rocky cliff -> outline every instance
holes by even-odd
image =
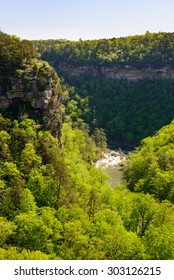
[[[61,64],[55,66],[58,71],[62,74],[67,74],[73,76],[77,76],[83,74],[88,74],[96,76],[102,76],[114,79],[125,79],[133,81],[137,81],[143,79],[169,79],[174,80],[174,69],[173,69],[169,67],[157,68],[153,68],[151,67],[138,69],[138,68],[130,66],[122,66],[124,67],[118,66],[112,66],[110,67],[98,65],[96,66],[92,65],[78,66],[67,64]]]
[[[1,73],[0,78],[0,108],[10,113],[10,108],[15,104],[21,103],[30,105],[31,109],[35,110],[36,113],[42,113],[43,117],[43,123],[44,127],[51,130],[54,136],[60,138],[60,128],[61,108],[61,104],[62,90],[60,84],[59,79],[54,69],[46,62],[40,60],[35,59],[24,63],[20,69],[17,69],[15,75],[9,75]]]

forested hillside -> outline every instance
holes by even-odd
[[[172,201],[172,186],[168,188],[172,183],[172,166],[171,157],[170,130],[173,130],[173,122],[169,128],[164,128],[157,136],[160,142],[157,146],[165,142],[165,150],[160,158],[150,165],[151,175],[143,172],[143,162],[152,162],[155,155],[151,156],[152,160],[146,158],[143,145],[141,152],[141,159],[138,152],[134,157],[138,157],[137,164],[134,158],[128,170],[128,186],[135,183],[135,190],[141,193],[130,192],[125,185],[117,185],[112,189],[106,181],[107,176],[102,171],[91,166],[90,162],[95,160],[97,146],[82,130],[72,128],[68,123],[64,123],[62,129],[62,149],[58,148],[57,141],[48,131],[43,132],[33,120],[24,117],[19,121],[13,121],[0,117],[0,178],[0,209],[1,213],[0,222],[0,259],[174,259],[174,239],[173,235],[174,225],[174,206],[169,200],[162,200],[168,198]],[[161,202],[148,193],[154,193],[153,187],[149,180],[149,176],[159,190],[166,195],[155,195]],[[169,162],[167,171],[163,166],[167,157]],[[155,142],[156,138],[148,138],[145,142]],[[142,181],[139,173],[143,174],[144,181]],[[150,152],[147,146],[147,157]],[[136,184],[136,180],[142,184]]]
[[[139,144],[143,138],[153,134],[164,125],[170,123],[174,117],[174,81],[170,80],[150,80],[144,79],[137,82],[122,80],[117,80],[101,77],[85,76],[71,77],[67,77],[65,81],[75,88],[71,92],[71,105],[78,106],[81,110],[81,117],[89,126],[92,133],[96,127],[104,129],[108,140],[108,144],[117,147],[123,148],[126,146],[130,149]]]
[[[148,32],[144,35],[140,35],[127,37],[96,40],[81,40],[77,41],[59,40],[47,40],[33,41],[38,48],[38,50],[42,55],[43,59],[47,60],[56,67],[61,63],[70,63],[74,65],[89,64],[96,65],[100,64],[109,65],[119,65],[121,66],[126,65],[140,67],[145,67],[149,66],[154,67],[160,67],[168,65],[174,68],[174,61],[173,63],[174,53],[173,51],[174,47],[174,33],[152,33]]]
[[[174,173],[174,121],[169,125],[164,127],[153,137],[149,137],[142,140],[141,146],[137,149],[136,153],[131,155],[130,159],[130,163],[127,170],[128,187],[133,191],[153,194],[155,198],[161,201],[167,199],[174,203],[174,179],[173,181]]]
[[[18,38],[2,33],[0,37],[0,45],[2,52],[0,53],[1,85],[0,100],[11,98],[13,109],[9,102],[1,103],[0,128],[0,260],[17,259],[45,259],[94,259],[98,260],[111,259],[174,259],[174,229],[173,160],[173,145],[174,123],[162,128],[155,136],[144,139],[140,147],[133,153],[129,155],[125,168],[125,180],[123,184],[118,184],[112,188],[108,182],[108,175],[94,165],[97,160],[107,148],[106,136],[102,127],[96,124],[95,118],[101,117],[102,122],[106,122],[105,118],[113,108],[108,106],[109,98],[106,91],[105,104],[101,99],[101,105],[106,112],[104,116],[91,110],[90,99],[84,94],[87,89],[83,86],[84,92],[76,91],[76,86],[60,80],[52,68],[46,63],[35,58],[35,50],[30,42],[23,41]],[[98,93],[104,86],[109,87],[110,83],[105,80],[97,79]],[[160,81],[163,92],[173,85],[165,81]],[[120,85],[118,85],[120,96],[128,111],[128,101],[124,101]],[[124,141],[124,133],[120,132],[117,137],[119,142]],[[25,81],[26,87],[18,88],[15,83],[20,80],[20,86]],[[38,108],[37,102],[33,103],[33,98],[45,105]],[[25,43],[27,52],[22,54],[21,47]],[[114,106],[118,102],[113,97],[112,102]],[[127,84],[127,91],[131,90],[131,84]],[[118,131],[113,129],[112,133],[117,135]],[[140,127],[143,120],[143,116],[139,121]],[[153,107],[159,104],[151,102]],[[45,117],[49,125],[45,126]],[[151,86],[148,82],[146,90]],[[120,123],[124,115],[120,115]],[[15,61],[19,54],[20,60]],[[12,72],[8,70],[12,65]],[[38,92],[38,85],[42,86]],[[15,111],[15,106],[20,105]]]
[[[74,94],[70,93],[74,103],[78,103],[79,97],[84,100],[83,107],[85,107],[82,117],[89,125],[91,133],[96,126],[105,130],[109,144],[113,144],[117,146],[127,145],[131,147],[139,144],[141,139],[153,134],[164,125],[170,123],[174,116],[173,106],[174,102],[174,75],[173,71],[174,51],[174,33],[151,33],[147,32],[145,35],[128,37],[96,40],[78,41],[57,40],[33,41],[41,57],[46,60],[54,66],[59,74],[64,77],[64,81],[74,87]]]

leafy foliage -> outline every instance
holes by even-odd
[[[36,53],[35,49],[31,41],[23,40],[15,36],[11,36],[2,32],[0,32],[0,71],[1,75],[4,74],[14,73],[15,69],[21,66],[24,61],[24,60],[28,60],[32,58]]]
[[[111,66],[115,65],[122,66],[124,65],[140,67],[146,67],[150,65],[152,67],[160,67],[166,65],[174,66],[173,62],[174,54],[173,50],[174,44],[174,33],[152,33],[148,32],[144,35],[129,36],[122,38],[103,39],[97,40],[85,40],[87,41],[80,40],[76,42],[65,40],[46,40],[34,41],[34,43],[44,60],[48,61],[56,67],[59,63],[68,63],[74,65],[100,65]]]
[[[103,128],[107,137],[108,143],[119,147],[126,146],[133,147],[139,144],[140,140],[150,135],[152,135],[163,126],[171,122],[174,117],[173,109],[174,97],[174,83],[170,80],[161,80],[157,79],[153,80],[148,80],[148,79],[135,82],[124,80],[117,80],[104,77],[96,77],[89,75],[81,75],[77,77],[66,77],[66,82],[73,86],[70,90],[69,100],[66,106],[67,113],[73,112],[72,115],[75,122],[77,121],[77,116],[86,122],[89,126],[90,131],[93,132],[97,128]],[[74,110],[77,106],[78,110]]]
[[[0,210],[1,240],[0,259],[120,259],[173,258],[172,235],[165,238],[165,234],[174,222],[173,205],[169,202],[158,203],[150,194],[131,193],[124,185],[117,185],[112,189],[107,182],[107,176],[102,170],[94,168],[92,164],[96,159],[97,147],[92,137],[103,137],[102,132],[91,137],[83,130],[76,127],[72,128],[71,123],[65,122],[62,128],[62,150],[58,145],[58,140],[47,131],[43,131],[34,121],[23,117],[20,121],[10,121],[1,116],[1,145],[6,144],[8,149],[7,160],[4,155],[0,157]],[[156,137],[156,147],[164,144],[162,139]],[[158,248],[155,240],[163,243],[163,247]],[[151,249],[152,243],[156,253]],[[168,142],[166,136],[164,140]]]
[[[80,40],[77,42],[65,40],[45,40],[33,41],[42,58],[54,66],[58,73],[63,76],[66,82],[71,85],[69,99],[66,103],[66,112],[71,112],[72,120],[76,122],[82,119],[89,125],[90,133],[93,133],[95,128],[101,128],[105,131],[109,145],[133,147],[139,145],[141,139],[153,134],[163,126],[171,122],[174,117],[173,111],[174,95],[174,85],[172,80],[158,79],[153,80],[144,79],[137,81],[131,81],[107,78],[102,72],[101,66],[112,72],[112,68],[116,67],[123,70],[123,78],[124,76],[124,70],[134,69],[144,69],[145,73],[149,69],[156,69],[157,73],[159,68],[170,69],[174,67],[173,60],[174,62],[174,33],[153,33],[147,32],[146,34],[121,38],[117,38],[96,40]],[[91,75],[90,70],[91,68],[95,74],[95,70],[102,74]],[[65,71],[61,71],[61,67],[65,69],[67,65],[69,68],[69,73]],[[85,74],[81,73],[81,69],[89,69]],[[77,75],[76,70],[77,65],[79,68],[79,75]]]
[[[132,96],[139,99],[145,104],[143,97],[138,93],[139,85],[125,84],[119,83],[115,84],[115,92],[110,100],[108,92],[110,81],[108,80],[94,82],[88,79],[85,84],[83,78],[83,90],[79,86],[78,93],[73,86],[64,85],[61,92],[64,109],[61,143],[48,131],[43,131],[40,125],[25,115],[17,120],[11,120],[0,115],[0,259],[42,260],[53,259],[173,259],[174,255],[174,211],[173,168],[174,164],[173,153],[173,142],[174,122],[160,130],[155,136],[144,139],[135,153],[130,154],[125,177],[127,181],[123,184],[118,184],[112,189],[108,183],[108,176],[102,170],[93,167],[94,163],[107,147],[105,134],[101,124],[107,124],[105,128],[108,135],[117,134],[118,139],[124,139],[124,129],[131,114],[135,118],[139,119],[139,128],[130,130],[126,139],[132,139],[132,134],[139,132],[136,141],[144,128],[142,120],[146,115],[142,110],[148,111],[150,102],[136,115],[136,106],[130,113],[126,112]],[[140,67],[149,62],[149,49],[154,56],[154,65],[158,66],[159,50],[165,42],[168,51],[167,56],[163,56],[160,63],[167,63],[172,66],[171,58],[172,54],[171,50],[173,34],[165,34],[161,33],[157,35],[149,33],[143,36],[130,37],[117,39],[73,43],[61,40],[54,47],[54,41],[37,42],[43,53],[48,51],[48,43],[51,48],[56,47],[63,58],[70,61],[76,58],[76,62],[87,61],[105,63],[134,63],[141,60]],[[1,33],[1,39],[5,41],[6,56],[1,44],[5,71],[11,66],[20,76],[24,74],[20,66],[21,61],[27,58],[27,54],[23,55],[19,38]],[[47,81],[48,76],[35,59],[34,71],[36,75],[41,71],[41,88]],[[172,84],[159,81],[154,85],[173,100],[167,88],[172,88]],[[125,118],[109,105],[112,103],[121,107],[127,114]],[[14,61],[10,55],[10,45],[6,47],[6,42],[11,42],[14,53]],[[129,60],[118,48],[124,48],[125,53],[133,52]],[[58,122],[51,111],[49,122]],[[147,91],[153,89],[153,85],[147,82]],[[96,93],[93,98],[89,93],[93,87]],[[114,115],[114,121],[116,125],[109,128]],[[158,106],[157,102],[151,99],[152,106]],[[96,106],[103,107],[105,114],[101,114],[101,110]],[[123,99],[124,94],[129,97],[127,102]],[[74,51],[74,55],[70,59],[69,54]],[[90,52],[91,45],[96,53]],[[167,111],[172,107],[166,105]],[[98,93],[104,89],[102,93],[103,97]],[[112,118],[107,120],[107,114]],[[128,43],[131,47],[126,49]],[[18,50],[15,54],[15,46]],[[100,106],[96,103],[100,100]],[[142,45],[137,44],[140,40]],[[117,51],[115,56],[116,45]],[[132,123],[128,122],[131,127]]]
[[[174,136],[174,121],[169,125],[164,127],[159,131],[153,137],[149,137],[143,140],[140,147],[136,153],[130,155],[130,163],[128,166],[126,174],[129,188],[135,191],[153,194],[157,198],[161,201],[167,199],[174,202],[174,184],[173,180],[174,170],[174,146],[173,142]]]

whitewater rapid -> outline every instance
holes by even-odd
[[[103,157],[99,160],[96,162],[95,166],[96,168],[101,167],[105,168],[112,167],[119,167],[122,162],[126,160],[126,158],[123,153],[118,151],[111,150],[108,152],[103,153]]]

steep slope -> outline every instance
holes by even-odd
[[[64,259],[80,260],[85,259],[107,260],[128,259],[174,259],[174,238],[173,234],[174,226],[174,206],[170,201],[158,202],[152,195],[141,193],[132,193],[123,185],[118,185],[111,189],[106,180],[106,175],[99,169],[95,169],[89,162],[89,158],[94,156],[97,148],[90,137],[83,131],[79,129],[72,129],[69,123],[63,123],[62,134],[62,150],[58,145],[58,140],[51,135],[49,131],[44,131],[32,120],[24,117],[19,121],[14,121],[0,116],[0,248],[0,259]],[[136,171],[141,170],[138,160]],[[165,133],[169,128],[164,128]]]
[[[95,129],[91,138],[88,132],[88,126],[83,120],[83,116],[88,117],[89,109],[86,94],[81,98],[71,86],[62,87],[53,69],[47,63],[34,59],[30,52],[23,56],[23,44],[28,46],[27,42],[20,41],[17,37],[1,34],[0,48],[1,96],[2,112],[11,118],[0,117],[0,259],[92,259],[98,260],[103,259],[174,259],[174,253],[174,207],[171,202],[163,199],[167,198],[173,202],[173,183],[172,179],[173,163],[173,123],[159,132],[160,137],[145,139],[145,150],[140,148],[142,160],[135,162],[132,157],[127,175],[129,187],[136,191],[142,191],[136,187],[142,187],[143,192],[148,192],[153,182],[153,176],[157,171],[157,179],[155,183],[159,183],[159,190],[164,189],[166,196],[158,197],[155,192],[157,200],[149,194],[131,192],[125,185],[118,185],[111,189],[107,182],[107,176],[99,169],[92,167],[96,157],[106,145],[103,130]],[[156,172],[149,173],[152,179],[148,188],[140,177],[144,163],[146,168],[151,165],[151,170]],[[62,90],[65,101],[61,109],[65,112],[61,129],[62,137],[61,136],[62,146],[60,146],[58,133],[60,129],[60,102],[62,98]],[[43,122],[49,131],[43,130]],[[136,184],[135,178],[140,179],[139,185]],[[26,113],[37,121],[27,117]],[[100,87],[103,86],[100,79]],[[162,171],[170,171],[166,174]],[[152,156],[148,154],[153,151]],[[96,142],[100,147],[96,147]],[[165,190],[170,190],[169,194]]]
[[[165,79],[174,80],[174,69],[168,66],[166,67],[154,68],[149,65],[149,67],[145,68],[139,68],[135,66],[124,65],[122,66],[107,66],[97,65],[99,66],[91,65],[87,65],[77,66],[72,64],[66,63],[64,64],[58,64],[56,68],[57,68],[57,71],[63,75],[67,76],[76,77],[82,75],[92,75],[92,76],[115,79],[124,79],[130,81],[134,81],[136,82],[143,79],[148,79],[152,80],[157,79]]]
[[[61,108],[62,89],[57,75],[52,67],[50,67],[48,63],[41,61],[36,60],[38,59],[33,59],[27,62],[26,62],[21,65],[20,69],[16,69],[15,75],[9,75],[1,78],[0,99],[0,110],[7,116],[13,116],[15,119],[23,114],[27,114],[35,119],[39,119],[46,129],[50,129],[55,136],[59,138],[60,136]]]
[[[31,44],[31,42],[21,40],[15,36],[10,36],[1,32],[0,35],[0,51],[1,49],[0,58],[0,111],[6,116],[14,118],[18,118],[24,114],[27,114],[34,119],[39,120],[45,129],[49,129],[52,133],[52,134],[60,139],[61,107],[61,100],[63,92],[59,79],[54,69],[46,62],[32,58],[35,54],[34,48]]]
[[[174,109],[173,111],[174,100],[174,33],[146,33],[145,35],[128,37],[86,41],[80,40],[77,42],[62,40],[35,41],[34,43],[43,58],[53,65],[56,69],[59,75],[63,76],[65,82],[74,87],[74,93],[71,94],[71,98],[80,105],[79,99],[76,94],[82,99],[85,107],[82,117],[89,125],[91,132],[97,127],[105,130],[109,144],[122,147],[126,145],[131,146],[138,145],[141,139],[150,135],[163,126],[171,122],[174,117]]]
[[[128,166],[126,174],[128,183],[128,187],[132,190],[137,192],[141,192],[153,194],[155,197],[161,201],[167,199],[174,203],[174,182],[173,178],[174,174],[174,121],[167,126],[165,126],[160,130],[152,137],[147,138],[142,140],[141,146],[137,149],[136,153],[130,154],[130,163]]]

